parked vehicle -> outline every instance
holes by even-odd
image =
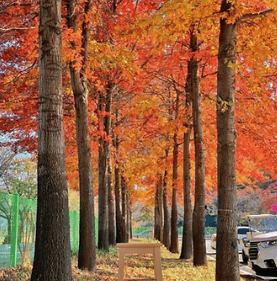
[[[277,216],[269,214],[265,214],[261,215],[249,215],[247,218],[250,227],[257,230],[254,232],[248,232],[247,237],[243,239],[244,245],[242,252],[242,257],[244,262],[248,264],[257,274],[261,274],[266,270],[277,270]]]
[[[253,232],[256,230],[250,228],[249,226],[239,226],[237,227],[238,233],[238,249],[239,253],[242,252],[243,246],[244,248],[243,239],[247,237],[247,233],[251,231]],[[212,234],[211,239],[211,244],[210,242],[211,248],[216,249],[216,233],[214,234]]]

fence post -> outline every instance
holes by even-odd
[[[98,242],[98,226],[99,220],[98,222],[98,217],[95,217],[95,242],[97,246]]]
[[[12,231],[11,244],[10,259],[10,263],[12,267],[16,267],[17,261],[17,249],[18,235],[18,231],[19,211],[19,195],[17,194],[11,194],[12,204],[11,214],[12,220]]]
[[[72,250],[74,251],[78,249],[78,238],[77,240],[78,234],[78,212],[76,211],[71,211],[70,213],[71,217],[72,227]]]

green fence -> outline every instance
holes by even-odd
[[[208,237],[215,233],[216,233],[216,227],[211,227],[207,226],[209,227],[205,227],[205,236]],[[181,226],[182,227],[178,227],[178,235],[182,235],[183,231],[183,227]]]
[[[35,230],[36,220],[36,201],[22,198],[17,194],[9,194],[0,192],[0,263],[0,267],[16,266],[19,263],[32,258],[34,251]]]
[[[134,238],[149,238],[153,237],[153,226],[138,226],[136,227],[132,227],[132,234]]]
[[[10,267],[14,267],[23,262],[33,260],[35,244],[36,214],[36,201],[20,197],[18,194],[11,194],[0,192],[0,268]],[[72,251],[78,250],[79,240],[79,211],[69,211],[70,221],[71,247]],[[97,235],[97,223],[96,225],[96,237]]]
[[[132,229],[133,237],[136,238],[144,237],[148,238],[153,236],[153,227],[151,226],[138,226],[136,227],[132,227]],[[211,227],[207,226],[209,227],[205,227],[205,236],[208,237],[215,233],[216,233],[216,227]],[[183,227],[181,226],[179,227],[178,228],[178,235],[181,236],[182,236],[183,232]]]
[[[79,212],[77,211],[69,211],[70,221],[70,226],[71,244],[71,249],[72,251],[76,251],[78,250],[79,242],[79,218],[80,220]],[[95,242],[97,245],[98,241],[98,219],[99,218],[95,217]]]

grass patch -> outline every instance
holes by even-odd
[[[188,260],[184,261],[179,259],[179,254],[171,254],[165,247],[161,247],[163,281],[199,281],[203,280],[208,281],[215,281],[215,261],[209,260],[207,266],[193,268],[192,260]],[[76,252],[72,254],[72,273],[75,281],[94,281],[98,280],[100,281],[117,280],[118,268],[118,251],[116,247],[111,247],[108,253],[104,251],[97,250],[97,268],[95,273],[79,270],[77,267],[77,254]],[[132,278],[136,280],[136,278],[154,278],[154,267],[152,255],[134,255],[125,257],[125,278]],[[12,268],[0,270],[0,281],[29,281],[30,279],[32,268],[32,264],[24,264],[26,265],[21,265],[16,268]],[[152,240],[139,239],[142,243],[151,242],[156,242]],[[253,280],[255,279],[249,279],[241,278],[241,281]]]

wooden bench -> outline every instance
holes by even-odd
[[[118,243],[117,246],[119,249],[119,264],[118,279],[119,281],[128,280],[133,280],[131,279],[124,279],[124,258],[126,254],[153,254],[154,266],[155,279],[153,280],[162,281],[161,259],[161,255],[160,251],[161,243]],[[135,279],[138,280],[148,280],[146,279]]]

